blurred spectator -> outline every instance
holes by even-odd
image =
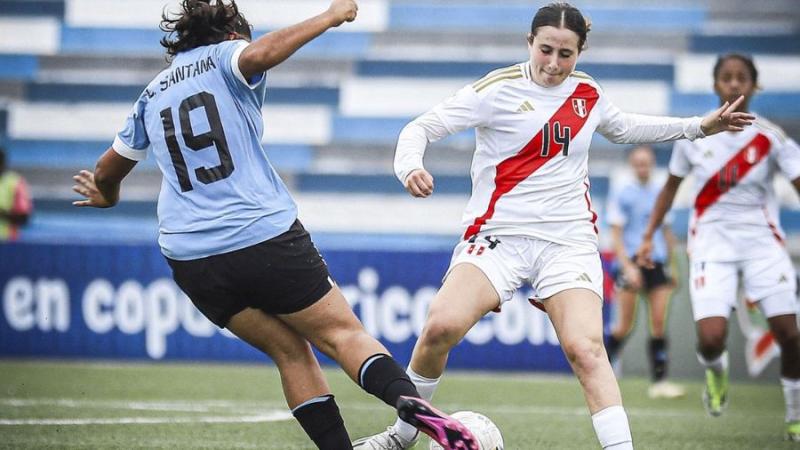
[[[33,205],[25,179],[19,174],[13,171],[7,170],[5,153],[4,149],[0,146],[0,240],[16,240],[19,235],[19,228],[27,223],[32,212]]]
[[[667,270],[675,239],[667,222],[662,225],[654,234],[654,265],[650,268],[640,267],[634,262],[635,252],[641,243],[641,238],[661,186],[653,177],[655,154],[650,146],[639,146],[632,149],[628,159],[633,178],[630,182],[618,187],[610,196],[607,211],[615,253],[617,258],[616,295],[617,314],[615,323],[606,339],[606,349],[613,366],[618,367],[619,357],[626,340],[633,328],[637,301],[640,294],[646,299],[649,313],[649,331],[648,354],[650,362],[652,382],[647,395],[652,398],[675,398],[685,395],[684,388],[666,380],[668,364],[666,325],[668,306],[674,283]]]

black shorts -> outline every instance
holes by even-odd
[[[643,284],[642,289],[647,292],[659,287],[673,283],[671,279],[666,272],[663,263],[659,262],[655,262],[653,268],[640,268]],[[630,289],[627,281],[624,277],[623,271],[621,269],[617,272],[616,281],[616,287],[623,289]]]
[[[269,314],[289,314],[305,309],[323,297],[333,286],[326,264],[300,222],[296,220],[288,231],[276,237],[249,247],[231,252],[188,261],[180,261],[166,258],[172,270],[174,280],[204,315],[219,327],[224,328],[232,316],[249,307],[259,309]]]

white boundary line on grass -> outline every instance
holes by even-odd
[[[158,424],[225,423],[258,423],[291,420],[293,416],[283,403],[275,401],[263,401],[204,400],[200,401],[180,400],[156,401],[93,400],[64,398],[0,398],[0,405],[13,408],[42,407],[54,407],[84,409],[109,409],[131,411],[156,411],[186,413],[213,412],[227,414],[202,416],[182,415],[167,417],[72,418],[44,418],[0,419],[0,426],[41,425],[103,425]],[[586,407],[541,405],[501,405],[485,405],[480,408],[481,412],[489,415],[496,414],[516,414],[553,415],[573,417],[589,417]],[[645,417],[684,418],[691,420],[706,416],[699,406],[695,412],[665,408],[644,408],[638,407],[626,408],[630,417]],[[363,411],[388,411],[387,407],[379,402],[348,402],[345,408]],[[781,417],[780,410],[774,413],[756,414],[744,411],[739,413],[730,410],[727,414],[732,416],[745,415],[752,417]],[[468,405],[456,403],[445,403],[436,406],[452,411],[474,409]]]
[[[91,418],[71,419],[0,419],[0,426],[47,425],[67,426],[74,425],[131,425],[172,424],[213,423],[258,423],[284,421],[294,419],[289,411],[277,411],[265,414],[253,416],[211,416],[189,417],[152,417]]]

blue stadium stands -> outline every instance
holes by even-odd
[[[28,55],[0,54],[0,79],[17,79],[26,80],[34,78],[39,68],[37,55]]]
[[[430,4],[402,4],[392,5],[390,12],[390,28],[414,30],[426,29],[470,29],[479,32],[490,32],[497,29],[524,30],[529,27],[533,8],[528,4],[489,4],[481,5],[464,3]],[[583,13],[590,17],[594,27],[628,27],[636,29],[666,29],[699,30],[705,22],[707,14],[704,7],[643,7],[626,5],[626,6],[587,7],[582,9]]]
[[[392,151],[399,131],[412,118],[463,85],[492,70],[527,58],[524,39],[533,9],[529,2],[514,1],[491,5],[467,0],[438,1],[432,4],[402,0],[364,0],[358,22],[326,34],[299,51],[295,57],[269,74],[265,140],[270,158],[296,193],[323,193],[404,195],[391,170]],[[97,0],[0,0],[0,28],[15,26],[39,30],[24,40],[0,33],[0,142],[8,148],[10,164],[31,178],[38,206],[37,218],[26,237],[41,239],[66,236],[85,221],[65,206],[70,186],[59,180],[76,168],[90,167],[109,143],[131,104],[157,70],[165,65],[157,24],[164,1],[104,2]],[[754,100],[751,108],[781,125],[795,138],[800,132],[800,15],[789,1],[777,1],[768,13],[739,0],[733,10],[710,0],[695,2],[678,0],[670,5],[651,0],[632,5],[612,0],[592,0],[583,10],[593,21],[588,50],[577,67],[596,78],[618,104],[640,106],[647,112],[693,116],[718,106],[711,88],[710,72],[716,54],[735,50],[755,54],[764,89]],[[473,132],[464,132],[436,144],[430,156],[439,195],[465,196],[469,191],[468,169]],[[158,183],[147,183],[133,189],[146,206],[121,215],[110,235],[152,237],[156,225],[151,216]],[[609,174],[625,153],[598,135],[592,159],[592,194],[600,211],[609,187]],[[261,34],[297,20],[280,2],[255,2],[240,5]],[[149,158],[136,171],[155,173],[154,162]],[[800,229],[800,219],[787,212],[787,221]],[[658,151],[659,165],[667,163],[668,151]],[[307,7],[316,3],[299,0],[290,4]]]
[[[0,2],[0,16],[37,16],[35,17],[50,16],[59,19],[63,19],[65,11],[65,2],[62,0],[4,0]]]

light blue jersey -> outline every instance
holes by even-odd
[[[177,54],[170,67],[159,74],[144,90],[115,140],[112,147],[123,156],[137,161],[144,159],[149,147],[163,175],[163,179],[158,204],[159,244],[165,256],[178,260],[191,260],[241,249],[270,239],[288,230],[296,218],[297,209],[285,186],[269,162],[261,143],[263,124],[261,110],[267,86],[263,75],[248,83],[238,69],[238,57],[248,42],[237,40],[197,48]]]
[[[607,222],[611,225],[617,225],[623,227],[623,244],[628,255],[632,258],[640,245],[652,211],[661,186],[651,180],[648,184],[642,184],[635,180],[614,190],[609,197],[607,212]],[[659,227],[653,237],[653,249],[652,258],[654,262],[666,263],[667,255],[667,247],[665,238],[661,227]],[[666,219],[664,223],[670,223]]]

